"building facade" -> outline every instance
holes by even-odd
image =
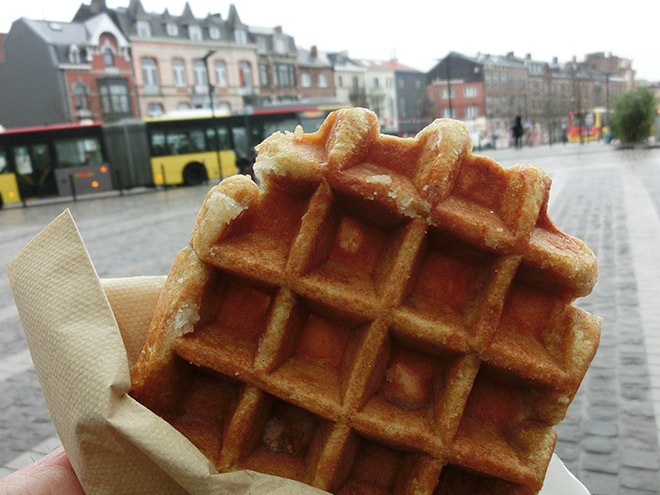
[[[306,50],[301,48],[297,48],[298,58],[297,60],[298,72],[299,94],[301,99],[322,98],[331,98],[335,96],[335,83],[334,72],[331,61],[328,57],[327,53],[319,51],[316,46],[312,46],[310,50]]]
[[[0,101],[0,124],[6,127],[15,127],[85,121],[83,120],[109,121],[138,116],[135,95],[129,43],[121,31],[106,13],[89,17],[86,21],[68,23],[30,20],[22,18],[14,22],[5,42],[6,60],[0,64],[0,86],[2,90]]]
[[[218,13],[202,18],[196,18],[187,2],[181,15],[173,15],[166,9],[161,13],[147,13],[139,0],[131,0],[127,8],[107,9],[104,0],[94,0],[90,6],[82,5],[75,18],[83,18],[96,10],[109,11],[129,40],[132,48],[135,77],[141,115],[146,117],[159,115],[163,113],[196,108],[210,108],[211,104],[222,112],[231,112],[255,101],[259,92],[257,73],[257,47],[250,38],[248,28],[240,19],[233,5],[226,21]]]
[[[426,90],[426,73],[405,66],[396,62],[395,72],[396,102],[398,118],[398,134],[402,136],[413,136],[420,130],[430,123],[432,118],[432,112]]]
[[[335,95],[339,100],[347,102],[355,106],[364,107],[368,106],[365,75],[366,69],[348,56],[348,52],[344,51],[342,52],[333,52],[327,54],[333,68],[335,81]]]
[[[258,60],[258,68],[260,91],[261,96],[260,103],[264,104],[287,101],[294,101],[299,99],[298,91],[297,60],[298,56],[294,38],[283,32],[281,25],[274,28],[249,27],[251,42],[257,46]]]

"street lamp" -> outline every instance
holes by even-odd
[[[210,78],[210,72],[208,60],[212,55],[216,53],[216,50],[211,49],[201,58],[204,62],[207,73],[207,80],[209,100],[210,105],[213,129],[214,129],[215,145],[216,156],[218,165],[218,171],[220,180],[224,179],[223,178],[222,165],[219,147],[219,136],[216,119],[214,108],[213,93],[213,87]]]
[[[447,89],[448,93],[449,115],[450,118],[453,118],[452,100],[451,93],[450,72],[449,63],[450,55],[449,53],[445,60],[446,64]]]

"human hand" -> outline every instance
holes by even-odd
[[[0,480],[0,495],[85,495],[73,469],[64,449],[60,447],[43,458],[28,466],[15,472]]]

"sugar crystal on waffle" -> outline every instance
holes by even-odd
[[[553,426],[564,417],[600,341],[600,319],[572,305],[574,299],[589,294],[597,278],[597,261],[587,245],[557,229],[546,214],[551,180],[538,168],[520,165],[505,170],[489,158],[472,155],[470,137],[462,123],[441,118],[410,139],[381,135],[375,114],[361,108],[333,112],[316,133],[276,133],[259,145],[256,169],[261,188],[245,176],[229,177],[209,191],[189,242],[174,262],[153,319],[148,341],[132,373],[132,395],[188,437],[221,471],[248,469],[289,478],[338,494],[531,494],[539,491],[557,438]]]

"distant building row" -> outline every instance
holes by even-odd
[[[23,18],[14,22],[4,42],[4,62],[0,51],[0,122],[5,128],[92,119],[110,121],[128,117],[147,117],[184,109],[214,107],[227,113],[247,106],[315,98],[334,97],[376,111],[384,132],[412,134],[435,117],[452,117],[464,120],[484,134],[503,135],[517,114],[532,122],[543,122],[552,131],[570,111],[606,105],[635,81],[630,60],[599,54],[590,54],[584,62],[563,64],[534,61],[529,57],[478,55],[474,58],[451,52],[427,74],[393,61],[381,62],[351,59],[346,52],[333,53],[297,48],[293,37],[278,27],[261,28],[243,24],[233,4],[226,19],[215,13],[202,19],[194,16],[188,3],[181,15],[147,13],[139,0],[131,0],[127,8],[109,9],[103,0],[92,0],[90,5],[82,4],[71,23],[28,20]]]

